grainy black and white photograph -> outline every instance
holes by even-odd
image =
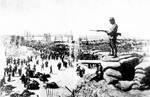
[[[0,97],[150,97],[150,29],[149,25],[150,21],[150,13],[149,15],[150,4],[150,0],[0,0]]]

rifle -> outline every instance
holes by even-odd
[[[113,33],[108,33],[108,31],[106,30],[89,30],[92,31],[101,32],[105,32],[107,35],[112,36],[114,35]],[[115,33],[115,35],[115,36],[119,36],[117,35],[121,36],[121,33]]]
[[[108,34],[108,31],[106,30],[89,30],[91,31],[102,32],[104,32]]]

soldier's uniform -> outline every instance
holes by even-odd
[[[111,27],[108,34],[109,38],[109,43],[111,50],[111,55],[114,55],[112,56],[117,57],[117,48],[116,44],[117,40],[117,34],[118,26],[115,22],[114,18],[110,18],[110,22],[112,26]],[[112,22],[113,22],[113,23],[112,24]]]

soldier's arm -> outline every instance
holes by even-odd
[[[108,31],[108,35],[115,35],[117,32],[118,26],[117,25],[113,25]]]

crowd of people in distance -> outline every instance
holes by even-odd
[[[9,82],[13,81],[12,80],[12,77],[20,77],[21,80],[24,85],[24,87],[28,87],[28,85],[31,81],[30,78],[38,78],[45,83],[47,80],[48,82],[47,78],[49,78],[51,74],[55,73],[56,71],[60,71],[72,66],[71,64],[72,63],[68,61],[67,58],[65,58],[62,60],[59,55],[55,52],[49,52],[49,50],[43,48],[39,49],[38,49],[34,47],[29,47],[31,48],[37,52],[39,53],[31,55],[21,58],[17,57],[8,57],[6,60],[6,66],[4,70],[4,78]],[[36,83],[34,80],[33,83]]]
[[[65,56],[62,60],[62,57],[58,54],[55,52],[48,50],[50,49],[46,49],[43,47],[39,48],[41,47],[28,46],[34,51],[38,53],[36,54],[32,54],[22,58],[18,57],[8,57],[6,60],[6,66],[4,72],[4,78],[9,82],[13,81],[12,80],[12,77],[20,77],[21,82],[22,82],[27,89],[34,88],[38,89],[39,87],[38,88],[39,83],[35,80],[31,80],[31,78],[39,78],[39,80],[43,82],[43,83],[48,82],[48,78],[52,77],[51,76],[51,74],[55,74],[56,71],[59,71],[64,70],[69,67],[73,67],[72,63],[73,62],[69,60],[69,56],[65,55],[63,56]],[[76,74],[82,78],[84,76],[85,72],[86,71],[84,67],[77,66],[76,69]],[[91,68],[89,67],[88,67],[89,69]],[[84,57],[86,57],[85,55]]]

